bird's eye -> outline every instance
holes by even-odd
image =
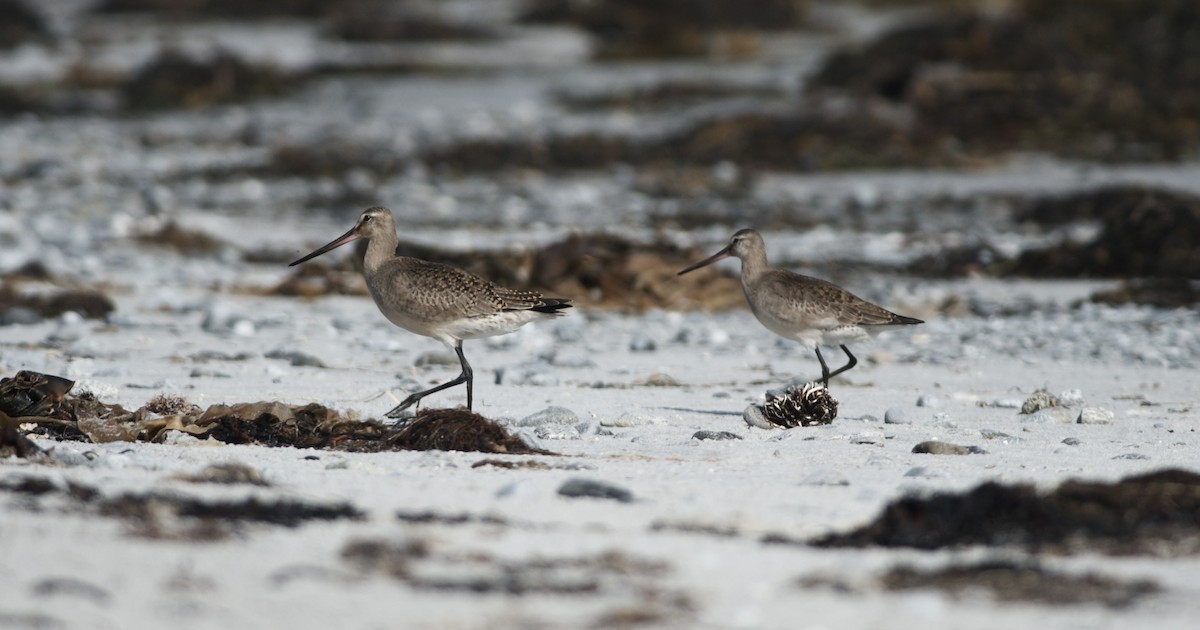
[[[363,217],[363,221],[366,222],[370,221],[374,218],[373,217],[372,215],[366,215]]]

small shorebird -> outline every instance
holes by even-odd
[[[860,298],[829,282],[768,266],[764,242],[761,235],[754,229],[744,229],[735,233],[727,246],[713,255],[678,272],[682,275],[731,256],[741,259],[741,281],[747,301],[756,318],[768,329],[785,338],[797,341],[815,352],[822,369],[822,383],[827,386],[829,379],[854,367],[858,361],[845,344],[863,340],[887,327],[925,323],[921,320],[896,314]],[[848,358],[848,364],[831,372],[820,351],[821,344],[839,345]]]
[[[359,238],[369,239],[364,259],[363,271],[369,291],[380,311],[394,324],[411,332],[439,340],[455,350],[463,370],[458,377],[446,383],[412,394],[385,415],[393,419],[428,395],[459,384],[467,383],[467,409],[473,408],[473,372],[462,351],[462,341],[510,333],[532,321],[561,315],[560,310],[572,307],[568,299],[546,298],[537,292],[507,289],[457,268],[395,253],[398,242],[394,217],[388,208],[373,207],[364,211],[353,228],[336,240],[289,264],[295,266]]]

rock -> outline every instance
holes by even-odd
[[[1013,408],[1020,409],[1023,405],[1023,401],[1016,399],[995,399],[988,403],[987,406],[998,408]]]
[[[763,429],[775,429],[780,427],[770,422],[763,414],[761,409],[758,405],[752,404],[743,411],[743,419],[746,424],[751,427]]]
[[[559,379],[554,369],[549,362],[542,360],[534,360],[520,365],[496,368],[495,377],[496,384],[524,385],[541,386],[555,386],[559,384]]]
[[[600,421],[601,425],[607,427],[618,427],[625,428],[657,423],[657,420],[653,417],[644,416],[628,412],[626,412],[615,418],[605,419]]]
[[[918,444],[913,447],[912,452],[920,454],[947,455],[983,454],[979,449],[972,450],[972,448],[951,443],[934,440],[930,440]]]
[[[1079,389],[1069,389],[1060,393],[1058,397],[1059,404],[1069,407],[1079,407],[1085,404],[1085,400],[1082,391]]]
[[[1023,402],[1020,413],[1026,415],[1033,414],[1041,410],[1049,408],[1061,407],[1062,405],[1058,399],[1047,391],[1043,389],[1037,390]]]
[[[652,387],[677,387],[682,385],[678,381],[669,375],[664,373],[654,373],[634,383],[637,384]]]
[[[313,355],[298,351],[277,349],[267,352],[264,356],[270,359],[287,360],[292,366],[305,367],[314,367],[323,368],[327,367],[319,358]]]
[[[884,419],[885,424],[897,424],[904,425],[911,424],[912,420],[904,409],[899,407],[893,407],[886,410]]]
[[[582,478],[572,478],[563,483],[558,490],[558,494],[567,497],[587,497],[609,499],[627,503],[633,501],[633,495],[629,490],[607,482]]]
[[[1024,418],[1023,421],[1029,423],[1055,423],[1070,424],[1075,422],[1076,416],[1067,409],[1060,407],[1053,407],[1043,409]]]
[[[1081,442],[1079,439],[1072,437],[1067,437],[1060,442],[1069,446],[1077,446],[1081,444]]]
[[[692,435],[692,439],[703,440],[714,440],[718,441],[723,440],[739,440],[743,439],[742,436],[736,434],[728,431],[721,431],[701,430],[696,432]]]
[[[551,424],[574,425],[579,424],[579,417],[572,410],[559,406],[551,406],[529,415],[512,423],[512,426],[523,427],[533,427]]]
[[[639,334],[634,336],[629,345],[629,350],[632,352],[651,352],[656,351],[657,347],[655,341],[651,338],[643,334]]]
[[[1084,407],[1081,411],[1077,419],[1077,423],[1082,424],[1111,424],[1114,418],[1114,413],[1107,409],[1099,407]]]
[[[941,401],[938,397],[931,395],[922,395],[917,398],[916,406],[921,407],[936,408],[941,406]]]

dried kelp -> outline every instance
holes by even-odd
[[[874,546],[934,549],[972,545],[1009,546],[1055,553],[1098,552],[1113,555],[1171,555],[1200,553],[1200,474],[1180,469],[1166,469],[1122,479],[1115,483],[1068,480],[1049,492],[1041,492],[1031,484],[1004,484],[989,481],[963,493],[939,493],[926,497],[907,497],[891,502],[874,521],[850,532],[830,534],[810,542],[818,547],[853,547]]]
[[[21,424],[33,425],[31,431],[58,439],[100,443],[116,441],[162,441],[171,430],[228,443],[370,452],[390,450],[451,450],[517,454],[555,454],[529,446],[495,422],[464,409],[425,409],[401,428],[372,419],[360,420],[319,404],[291,405],[276,401],[211,405],[205,410],[178,397],[158,395],[136,411],[99,401],[91,394],[66,396],[73,382],[54,376],[24,371],[0,382],[0,450],[26,456],[37,452],[37,447],[18,430]]]
[[[504,427],[494,421],[463,408],[450,409],[423,409],[397,432],[388,438],[389,443],[401,448],[415,450],[449,450],[515,454],[554,454],[546,450],[530,447],[519,438],[510,434]]]

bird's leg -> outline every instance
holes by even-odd
[[[461,341],[454,346],[462,367],[462,371],[459,376],[448,382],[436,386],[430,389],[414,393],[410,395],[394,408],[384,415],[389,418],[398,418],[403,411],[417,403],[426,396],[459,384],[466,383],[468,388],[468,409],[471,409],[472,401],[472,395],[473,373],[463,354],[461,347]]]
[[[456,352],[460,360],[462,371],[460,377],[465,379],[467,390],[467,407],[469,411],[472,410],[473,398],[473,371],[466,359],[461,347],[461,340],[455,347]]]
[[[842,344],[840,347],[846,355],[848,359],[848,363],[834,371],[827,374],[826,377],[826,387],[827,385],[827,379],[847,371],[854,367],[857,363],[857,359],[849,350],[846,345]],[[822,363],[823,368],[825,367],[823,361]]]
[[[831,375],[827,365],[818,346],[815,349],[816,355],[820,363],[822,370],[822,375],[821,382],[828,388],[828,382]]]

